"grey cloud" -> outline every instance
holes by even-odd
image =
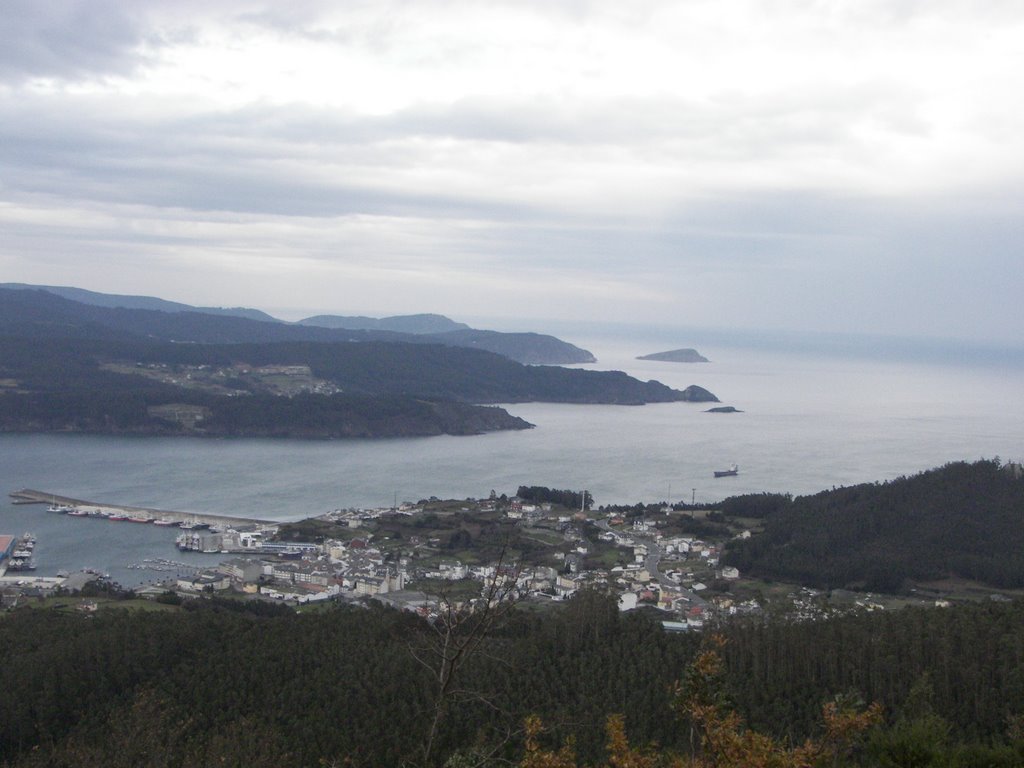
[[[233,116],[189,117],[157,123],[130,120],[109,112],[102,103],[65,101],[58,105],[44,100],[0,101],[0,163],[5,169],[6,195],[39,194],[98,202],[133,203],[162,207],[305,216],[334,216],[355,213],[398,215],[508,217],[511,210],[498,204],[455,195],[441,188],[431,193],[388,191],[343,176],[346,163],[356,167],[382,162],[381,152],[355,144],[339,158],[318,147],[324,135],[310,128],[284,129],[288,142],[296,141],[295,131],[304,131],[309,147],[283,146],[272,117],[255,127],[247,110]],[[337,178],[324,178],[320,168],[329,161],[340,166]],[[522,216],[529,206],[519,205],[514,212]],[[336,137],[336,128],[327,127],[324,132]],[[383,162],[400,162],[393,157]]]
[[[317,20],[331,7],[330,3],[310,1],[289,3],[286,8],[279,3],[269,2],[259,6],[245,0],[219,0],[212,4],[203,0],[148,0],[144,3],[119,0],[61,0],[57,2],[41,2],[37,0],[7,0],[3,7],[3,22],[0,26],[0,81],[16,85],[32,79],[43,78],[72,81],[110,76],[126,76],[150,62],[153,50],[166,45],[194,40],[203,24],[218,23],[233,26],[245,24],[274,30],[284,35],[313,37],[317,32]]]
[[[764,151],[768,148],[804,143],[821,144],[845,140],[856,126],[867,121],[883,130],[899,133],[923,133],[926,127],[917,114],[919,96],[907,90],[881,83],[867,83],[842,89],[824,85],[819,88],[763,94],[724,93],[710,103],[696,104],[684,96],[653,98],[613,98],[594,103],[542,97],[527,99],[498,99],[485,96],[466,97],[446,104],[419,104],[385,115],[369,116],[297,105],[246,108],[235,112],[196,116],[196,124],[217,130],[317,143],[366,143],[419,136],[517,144],[550,143],[578,146],[607,144],[640,145],[654,140],[724,142],[728,151]]]
[[[122,102],[116,97],[65,96],[58,100],[23,93],[0,97],[0,153],[9,190],[188,208],[324,216],[352,213],[467,215],[504,220],[544,219],[544,214],[532,200],[498,203],[501,195],[487,195],[487,188],[502,182],[480,178],[477,189],[458,195],[444,188],[415,191],[390,190],[378,177],[416,167],[444,173],[459,155],[432,157],[430,145],[413,139],[434,138],[519,145],[547,145],[567,163],[607,144],[653,168],[712,162],[760,162],[787,151],[824,150],[841,142],[859,117],[897,112],[912,117],[914,101],[894,91],[861,89],[845,96],[793,94],[775,99],[734,96],[711,110],[699,110],[681,100],[621,99],[595,105],[561,105],[540,99],[508,103],[486,98],[466,98],[447,105],[422,105],[381,116],[367,116],[301,105],[257,105],[229,111],[148,117],[168,111],[164,103]],[[337,167],[337,177],[325,177],[326,167]],[[479,172],[469,165],[460,170],[470,176]],[[360,179],[346,175],[358,169]]]
[[[0,27],[0,79],[14,84],[33,78],[52,78],[76,80],[87,77],[130,73],[144,60],[139,50],[140,45],[147,40],[149,33],[132,11],[133,4],[110,0],[69,0],[65,2],[38,2],[34,0],[10,0],[4,3],[4,19]]]

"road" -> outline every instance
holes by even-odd
[[[651,576],[651,580],[662,586],[681,591],[683,597],[688,598],[692,605],[703,608],[708,604],[699,594],[678,584],[659,571],[659,563],[663,553],[661,547],[653,536],[640,535],[634,537],[647,547],[647,555],[645,561],[645,566]],[[595,521],[596,526],[604,531],[611,531],[608,518]]]

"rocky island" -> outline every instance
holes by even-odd
[[[668,362],[687,363],[704,363],[711,362],[696,350],[691,348],[682,348],[679,349],[645,355],[637,357],[638,360],[648,360]]]
[[[683,390],[681,400],[688,402],[720,402],[719,398],[705,388],[695,385],[690,385]]]

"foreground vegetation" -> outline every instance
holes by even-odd
[[[347,608],[299,615],[276,606],[228,601],[188,601],[172,613],[106,610],[89,617],[44,610],[19,610],[0,621],[0,734],[0,759],[10,766],[379,765],[586,764],[645,765],[680,764],[696,755],[707,765],[1024,765],[1019,716],[1024,710],[1024,603],[988,604],[887,614],[864,614],[808,624],[753,622],[723,626],[724,645],[710,649],[696,634],[669,634],[644,614],[620,614],[609,598],[587,591],[558,612],[509,612],[473,647],[444,696],[438,697],[436,655],[446,636],[441,625],[381,607]],[[835,724],[851,724],[841,749],[825,749]],[[428,754],[422,749],[435,718],[440,723]],[[607,725],[612,714],[613,751],[609,757]],[[799,752],[792,745],[817,745],[818,752]],[[457,632],[473,631],[468,621]]]

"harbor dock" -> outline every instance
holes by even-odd
[[[84,513],[102,515],[109,518],[112,514],[136,522],[188,524],[197,523],[221,527],[252,526],[271,526],[280,525],[280,521],[208,513],[186,512],[130,506],[84,500],[32,489],[23,489],[9,493],[13,504],[47,504],[53,507],[62,507],[66,510],[82,510]]]

